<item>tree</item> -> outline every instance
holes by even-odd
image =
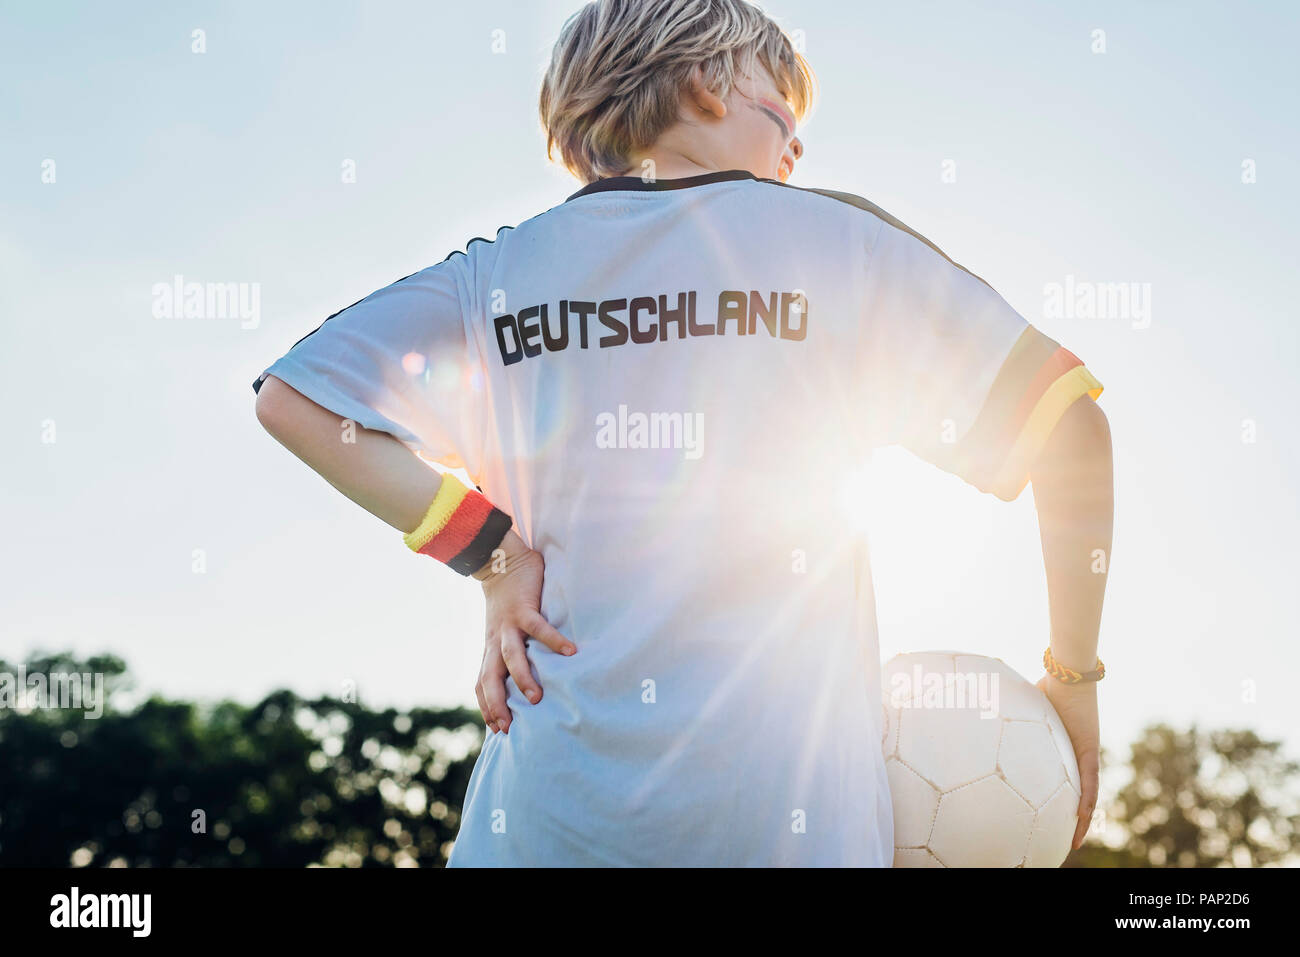
[[[68,708],[0,708],[0,864],[12,866],[304,866],[315,864],[354,866],[444,865],[459,823],[460,805],[484,733],[478,714],[461,708],[370,711],[362,705],[327,697],[307,701],[288,691],[275,692],[253,707],[225,701],[209,707],[154,696],[127,710],[111,706],[129,686],[123,661],[108,655],[78,661],[69,655],[37,656],[26,664],[27,674],[97,673],[103,676],[107,706],[99,719]],[[0,660],[0,674],[15,670]]]
[[[1280,742],[1263,740],[1250,730],[1201,731],[1194,725],[1184,732],[1159,724],[1147,727],[1132,746],[1128,779],[1108,808],[1105,831],[1070,856],[1065,866],[1179,867],[1260,866],[1292,862],[1300,847],[1300,824],[1296,788],[1300,765],[1284,756]]]
[[[282,689],[251,707],[227,701],[207,706],[154,696],[128,706],[131,684],[121,658],[99,655],[82,661],[67,655],[35,656],[24,665],[27,675],[94,674],[102,676],[105,701],[102,716],[89,717],[84,708],[46,707],[47,701],[17,708],[0,697],[0,866],[442,866],[456,836],[464,793],[484,734],[478,713],[463,708],[371,711],[359,703],[324,697],[309,701]],[[1106,807],[1106,822],[1066,863],[1066,867],[1256,866],[1293,862],[1300,844],[1296,789],[1300,766],[1283,755],[1281,745],[1245,730],[1178,731],[1162,724],[1148,727],[1133,745],[1126,780]],[[0,678],[18,671],[0,659]]]

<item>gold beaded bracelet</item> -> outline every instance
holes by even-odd
[[[1067,684],[1075,684],[1086,681],[1100,681],[1105,675],[1105,665],[1098,657],[1095,670],[1083,673],[1077,672],[1062,665],[1053,657],[1050,646],[1044,651],[1043,664],[1047,673]]]

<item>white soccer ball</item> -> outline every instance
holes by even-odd
[[[1043,693],[1000,660],[951,650],[897,655],[882,670],[883,745],[894,813],[894,867],[1059,867],[1068,854],[1076,824],[1081,785],[1073,748],[1060,718]]]

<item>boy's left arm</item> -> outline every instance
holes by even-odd
[[[1086,395],[1068,406],[1029,472],[1038,515],[1049,602],[1052,654],[1061,665],[1081,673],[1093,670],[1097,661],[1098,636],[1111,550],[1113,519],[1113,477],[1111,435],[1105,413]],[[1097,683],[1089,680],[1069,685],[1046,675],[1039,683],[1064,723],[1075,751],[1082,787],[1078,821],[1072,847],[1079,848],[1088,830],[1098,793],[1099,761],[1099,732]]]
[[[1093,672],[1111,539],[1112,509],[1112,462],[1108,421],[1096,403],[1103,387],[1077,356],[1025,320],[985,282],[953,262],[929,242],[905,229],[883,224],[869,250],[861,358],[869,391],[860,404],[873,414],[868,421],[877,444],[901,444],[924,459],[1005,501],[1014,501],[1032,481],[1039,517],[1050,612],[1050,646],[1058,664],[1080,673]],[[1098,770],[1098,706],[1095,681],[1068,684],[1047,675],[1039,684],[1063,721],[1078,760],[1082,789],[1074,847],[1081,845],[1096,801]]]

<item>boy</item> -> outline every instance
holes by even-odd
[[[539,101],[549,146],[586,185],[559,205],[383,289],[331,317],[262,374],[256,411],[269,432],[353,500],[404,533],[406,544],[482,581],[487,601],[487,645],[477,695],[490,730],[470,783],[451,865],[890,865],[893,821],[881,750],[879,664],[867,558],[836,508],[840,481],[877,445],[900,443],[979,488],[1010,501],[1033,479],[1052,606],[1048,692],[1070,731],[1085,784],[1075,845],[1081,842],[1096,794],[1097,716],[1094,671],[1104,577],[1089,572],[1094,548],[1110,549],[1110,451],[1106,419],[1094,403],[1101,386],[1074,356],[1027,324],[989,287],[890,216],[857,197],[784,185],[804,147],[793,132],[813,100],[813,75],[778,27],[743,0],[596,0],[568,21],[556,45]],[[430,469],[419,458],[469,472],[477,490]],[[340,416],[361,425],[354,444],[340,443]]]

